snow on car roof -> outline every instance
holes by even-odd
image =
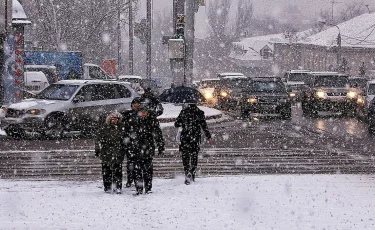
[[[375,79],[373,80],[368,81],[369,84],[375,84]]]
[[[209,81],[218,81],[221,79],[217,78],[211,78],[209,79],[201,79],[200,82]]]
[[[337,72],[311,72],[311,74],[318,76],[347,76],[346,74],[342,74]]]
[[[94,79],[92,80],[61,80],[56,83],[57,84],[80,84],[97,83],[112,83],[117,81],[107,80],[98,80]]]
[[[310,70],[290,70],[290,73],[309,73],[313,71]]]
[[[224,73],[220,73],[217,75],[224,76],[244,76],[244,74],[243,73],[233,72],[228,72]]]
[[[247,79],[248,77],[241,75],[243,76],[238,75],[236,76],[226,76],[222,78],[225,79]]]
[[[56,69],[56,66],[50,65],[24,65],[24,67],[25,69],[30,68],[39,68],[52,69]]]

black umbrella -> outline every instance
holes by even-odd
[[[205,99],[201,93],[196,89],[191,87],[179,86],[180,87],[169,88],[171,89],[166,89],[160,96],[160,101],[163,102],[181,104],[185,103],[192,104],[196,104],[201,103],[205,101]]]

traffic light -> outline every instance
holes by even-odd
[[[179,39],[184,39],[184,29],[185,25],[183,24],[177,24],[176,29],[176,37]]]
[[[185,21],[185,15],[181,14],[177,16],[176,27],[176,38],[180,39],[184,39],[184,35]]]

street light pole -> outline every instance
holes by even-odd
[[[120,17],[120,0],[117,0],[117,9],[118,7],[117,16],[118,23],[117,26],[118,40],[117,49],[118,47],[117,60],[117,67],[118,65],[117,73],[119,73],[121,69],[121,34]]]
[[[133,20],[133,13],[132,0],[129,0],[128,4],[129,10],[129,74],[132,75],[134,74],[133,60],[134,58],[134,32],[133,27],[134,29]]]
[[[195,38],[194,34],[195,14],[194,8],[195,4],[195,0],[186,0],[186,24],[185,29],[186,27],[185,34],[186,53],[185,60],[185,67],[184,84],[185,84],[193,79],[193,71],[194,65],[193,61],[194,51],[194,42]]]
[[[152,30],[151,26],[152,14],[152,0],[147,0],[147,16],[146,42],[146,75],[147,79],[151,79],[151,54],[151,41],[152,35],[151,37]]]

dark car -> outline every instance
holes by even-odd
[[[284,76],[284,82],[289,92],[290,99],[294,102],[300,102],[303,94],[302,92],[312,83],[313,77],[311,74],[311,70],[291,70],[287,72],[286,72]]]
[[[370,103],[368,111],[368,129],[371,134],[374,134],[375,132],[375,97]]]
[[[227,77],[221,78],[217,84],[217,85],[214,90],[213,97],[217,99],[217,107],[224,110],[231,110],[236,108],[232,106],[236,100],[232,97],[232,93],[233,89],[235,89],[248,82],[249,78],[242,76],[238,76],[234,77]]]
[[[255,78],[249,79],[247,83],[243,83],[240,87],[237,88],[232,91],[232,96],[235,100],[235,104],[240,111],[243,116],[248,116],[252,117],[259,116],[280,116],[284,119],[291,119],[291,101],[285,86],[281,79],[282,78],[266,77],[264,78]]]
[[[341,74],[334,72],[320,72],[318,73],[312,73],[314,76],[314,81],[310,88],[305,91],[304,92],[302,100],[302,110],[304,115],[317,115],[319,111],[325,111],[340,112],[345,115],[350,114],[354,114],[356,107],[357,100],[358,96],[358,90],[350,87],[350,83],[348,75]]]

